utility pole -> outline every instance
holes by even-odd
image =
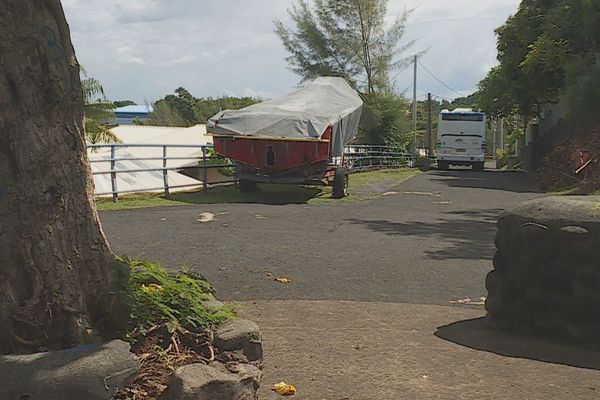
[[[431,156],[433,155],[434,142],[432,124],[433,123],[432,116],[432,97],[431,93],[428,93],[428,127],[427,131],[428,143],[428,155]]]
[[[413,95],[413,155],[416,162],[417,150],[417,68],[418,56],[414,55],[414,72]]]

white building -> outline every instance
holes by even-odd
[[[212,137],[206,135],[206,125],[198,125],[187,128],[161,127],[130,125],[121,125],[112,129],[122,142],[129,145],[203,145],[212,144]],[[116,160],[115,165],[115,170],[134,170],[158,168],[163,168],[163,147],[115,147],[115,159],[126,158],[144,159],[153,158],[149,160]],[[162,171],[141,171],[128,173],[118,173],[116,182],[118,192],[164,192],[164,177]],[[167,167],[180,168],[198,166],[198,158],[203,155],[200,147],[187,148],[167,147],[167,157],[175,157],[180,159],[167,161]],[[88,154],[91,162],[92,172],[111,171],[111,150],[109,146],[96,149],[89,149]],[[169,187],[174,187],[172,191],[181,190],[188,190],[201,187],[202,182],[171,170],[168,174]],[[104,196],[111,196],[112,187],[111,174],[94,175],[95,193]]]

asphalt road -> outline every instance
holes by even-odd
[[[324,205],[285,205],[281,206],[246,204],[201,205],[100,213],[104,229],[115,253],[157,261],[170,268],[191,267],[214,283],[219,298],[223,300],[336,300],[447,305],[451,302],[467,298],[477,301],[486,294],[483,280],[492,267],[496,218],[504,210],[523,201],[538,197],[533,180],[523,173],[490,171],[483,172],[459,171],[424,173],[391,189],[387,195],[375,200]],[[208,223],[197,222],[199,212],[216,213],[216,220]],[[275,282],[272,277],[288,277],[292,282],[286,285]]]

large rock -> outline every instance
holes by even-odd
[[[203,301],[202,303],[205,308],[209,311],[216,311],[224,307],[225,305],[224,303],[220,301],[213,298],[209,300]]]
[[[526,202],[502,214],[498,223],[499,227],[521,225],[529,223],[533,223],[545,226],[555,230],[565,226],[577,226],[592,230],[600,228],[600,196],[556,196],[554,197],[547,197]]]
[[[548,197],[528,202],[502,214],[499,220],[496,241],[497,252],[494,258],[494,271],[490,272],[486,281],[488,292],[486,307],[490,320],[497,322],[500,326],[514,330],[564,338],[591,347],[600,348],[600,227],[600,196],[584,197]]]
[[[10,355],[0,356],[0,400],[110,400],[118,388],[125,386],[131,383],[139,371],[139,361],[130,351],[129,345],[122,341],[117,340],[101,345],[87,345],[67,350],[27,355]]]
[[[259,326],[254,322],[247,320],[238,319],[238,320],[229,321],[218,328],[214,335],[214,344],[218,349],[226,351],[242,351],[250,362],[261,360],[263,355],[262,348],[262,335]]]
[[[159,400],[258,400],[258,390],[262,373],[259,369],[251,365],[237,365],[235,373],[228,372],[223,365],[217,363],[213,366],[201,364],[192,364],[178,368],[171,377],[167,390],[160,396]]]

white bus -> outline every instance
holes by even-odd
[[[437,159],[438,169],[443,170],[448,170],[450,165],[459,166],[472,166],[473,170],[481,171],[484,169],[486,142],[486,114],[479,112],[475,112],[471,109],[457,109],[453,111],[443,110],[439,116],[438,123],[437,146]]]

